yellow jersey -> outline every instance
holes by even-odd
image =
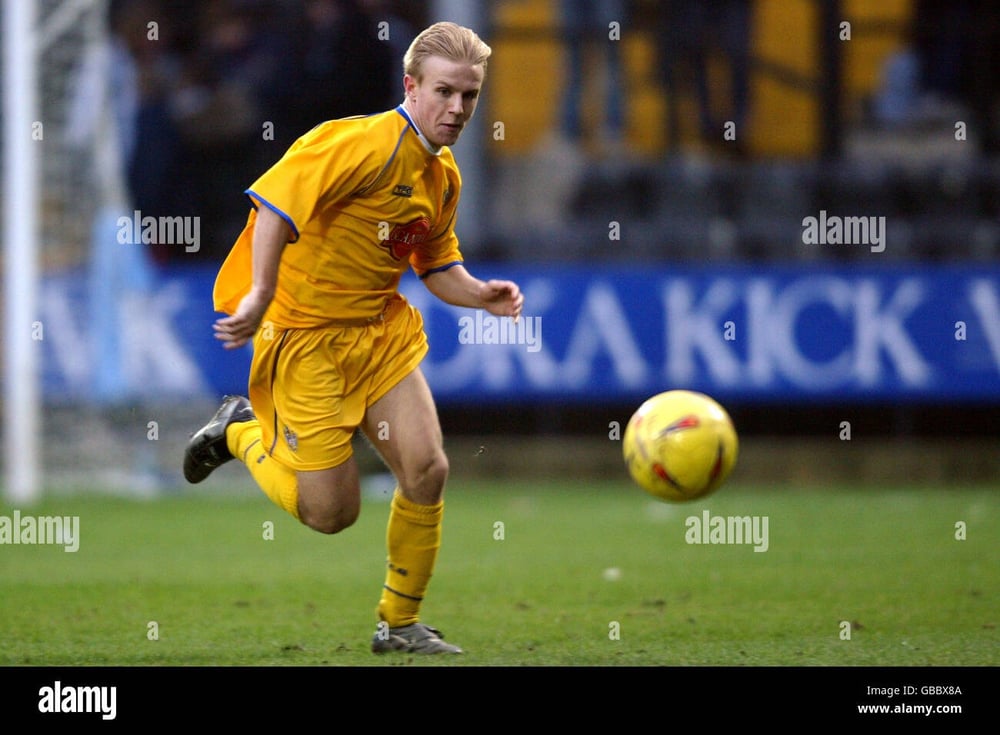
[[[258,207],[268,207],[286,220],[292,235],[282,254],[275,296],[264,318],[278,328],[310,328],[342,320],[362,319],[379,315],[389,299],[397,294],[400,277],[408,267],[421,277],[463,262],[454,225],[462,178],[449,147],[434,151],[401,106],[383,113],[326,121],[305,134],[245,192],[253,204],[245,226],[216,277],[213,298],[216,310],[231,314],[252,286],[252,243]]]

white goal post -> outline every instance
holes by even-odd
[[[45,330],[41,292],[43,262],[65,263],[85,256],[88,245],[84,234],[89,225],[85,208],[90,206],[83,170],[95,166],[98,137],[85,142],[85,152],[68,155],[67,134],[74,76],[85,53],[106,38],[107,0],[4,0],[1,31],[3,79],[3,303],[5,326],[3,339],[4,495],[8,503],[24,505],[40,501],[43,490],[43,345]]]
[[[4,215],[4,265],[5,361],[4,406],[5,493],[10,503],[19,504],[36,501],[40,493],[39,466],[39,440],[40,396],[37,350],[32,338],[32,323],[37,320],[39,243],[38,151],[32,140],[32,124],[38,120],[37,68],[35,46],[36,3],[17,0],[4,3],[3,25]]]

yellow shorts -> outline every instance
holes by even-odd
[[[296,471],[327,469],[341,464],[353,454],[352,439],[368,408],[417,367],[428,351],[421,314],[401,296],[392,299],[380,319],[367,323],[309,329],[285,329],[259,330],[254,339],[254,350],[249,379],[249,398],[261,426],[263,446],[276,461]]]

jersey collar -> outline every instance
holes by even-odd
[[[399,104],[396,109],[406,120],[408,124],[414,131],[421,142],[428,151],[435,156],[440,155],[442,148],[433,146],[426,138],[408,113],[403,104]]]

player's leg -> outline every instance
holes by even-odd
[[[388,569],[379,608],[379,617],[394,628],[418,622],[420,605],[431,576],[440,544],[443,509],[443,494],[448,468],[435,406],[422,372],[417,368],[371,406],[361,428],[394,474],[398,484],[392,499],[387,531]]]
[[[356,461],[351,456],[334,468],[309,471],[294,471],[264,450],[260,422],[254,419],[230,424],[227,430],[227,447],[233,456],[241,460],[263,492],[277,505],[311,528],[322,533],[334,534],[354,524],[360,513],[360,480]]]
[[[227,396],[212,420],[191,438],[185,456],[185,477],[192,483],[202,482],[215,468],[237,457],[247,468],[262,491],[277,505],[314,530],[329,534],[337,533],[355,522],[360,514],[360,483],[357,465],[352,457],[331,469],[295,472],[264,451],[260,423],[254,416],[248,400],[240,396]]]
[[[449,469],[436,407],[429,387],[421,369],[415,368],[369,408],[361,427],[368,439],[396,477],[400,491],[406,500],[419,505],[435,505],[441,501]]]
[[[298,488],[296,475],[294,471],[278,461],[265,450],[265,443],[260,420],[254,420],[231,425],[227,428],[226,435],[227,446],[234,457],[241,461],[247,468],[259,487],[274,504],[298,519]]]
[[[200,483],[221,465],[237,457],[248,468],[260,487],[275,504],[297,517],[297,480],[294,472],[264,452],[261,425],[248,399],[242,396],[231,395],[225,397],[221,405],[209,422],[190,437],[185,449],[183,468],[185,478],[192,484]]]
[[[461,649],[443,641],[438,631],[420,623],[420,607],[433,572],[441,542],[443,511],[443,493],[449,469],[437,413],[430,389],[421,371],[417,367],[370,407],[362,426],[366,435],[396,477],[398,485],[392,499],[386,535],[388,559],[385,581],[378,607],[378,615],[382,622],[373,642],[373,651],[404,650],[426,653],[460,653]]]
[[[237,420],[229,420],[233,409],[224,407],[200,433],[202,443],[210,437],[213,450],[224,461],[236,457],[245,465],[262,491],[276,504],[308,526],[323,533],[335,533],[355,523],[360,511],[360,483],[352,446],[352,437],[365,411],[365,390],[351,390],[355,385],[350,375],[360,367],[352,363],[351,348],[357,347],[357,340],[338,331],[308,330],[275,331],[256,335],[249,384],[249,399],[239,398]],[[200,482],[212,469],[201,464],[197,467]],[[190,447],[185,457],[185,474],[192,454]],[[353,358],[363,364],[363,357]]]

